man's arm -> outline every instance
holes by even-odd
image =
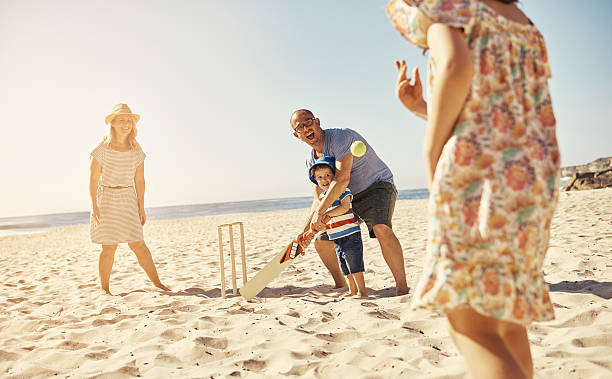
[[[330,209],[326,212],[327,215],[331,217],[339,216],[344,214],[347,213],[351,206],[351,200],[352,196],[351,195],[347,195],[341,200],[340,205],[337,206]]]
[[[319,202],[319,197],[322,189],[316,185],[313,185],[313,202],[308,216],[306,220],[303,228],[301,232],[297,235],[296,240],[301,244],[304,250],[309,245],[313,237],[309,237],[307,236],[311,229],[311,222],[318,208]]]
[[[319,204],[318,208],[315,212],[316,219],[312,218],[311,222],[316,221],[321,222],[326,211],[333,202],[340,197],[340,196],[346,189],[350,180],[350,173],[352,168],[353,160],[352,154],[348,154],[343,157],[336,160],[336,170],[334,179],[331,183],[324,197]]]
[[[319,206],[319,197],[322,191],[322,190],[319,186],[315,185],[313,185],[313,202],[310,210],[309,215],[306,220],[301,234],[303,234],[309,231],[310,229],[311,222]]]

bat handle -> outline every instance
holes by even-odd
[[[305,236],[306,238],[310,238],[314,237],[315,233],[314,231],[310,230]],[[323,219],[323,222],[326,223],[330,221],[331,219],[331,217],[327,215],[325,215]]]

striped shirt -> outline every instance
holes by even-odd
[[[121,187],[133,186],[136,169],[145,159],[146,155],[139,146],[137,148],[124,152],[110,149],[103,141],[90,154],[99,162],[102,167],[99,183],[100,186]]]
[[[334,216],[326,223],[326,231],[330,240],[338,239],[360,231],[360,227],[356,218],[352,212],[352,207],[344,215]],[[343,194],[336,200],[332,203],[328,211],[332,208],[340,205],[342,200],[348,195],[352,200],[352,194],[348,188],[347,188]],[[326,190],[320,195],[319,200],[320,200],[326,195]]]

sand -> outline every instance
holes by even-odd
[[[97,259],[99,247],[89,242],[87,225],[54,229],[43,234],[0,237],[0,377],[12,378],[33,377],[260,377],[297,376],[331,378],[348,377],[387,378],[404,377],[469,378],[465,363],[450,340],[443,316],[426,311],[409,310],[410,295],[395,298],[392,276],[384,262],[376,240],[365,239],[365,279],[372,296],[368,299],[338,297],[341,291],[331,289],[331,280],[312,247],[252,302],[233,296],[228,278],[228,298],[221,298],[218,258],[217,224],[240,221],[245,224],[248,277],[252,277],[299,229],[307,209],[152,222],[145,225],[145,239],[151,249],[161,277],[173,292],[155,290],[139,267],[133,254],[123,245],[118,249],[111,281],[112,297],[98,291]],[[612,203],[612,190],[560,193],[560,203],[553,222],[551,244],[544,269],[557,317],[554,321],[533,324],[529,329],[536,374],[540,378],[612,378]],[[403,246],[408,283],[414,283],[420,273],[425,243],[426,200],[398,201],[393,226]],[[231,274],[226,258],[227,278]]]

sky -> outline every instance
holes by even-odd
[[[387,1],[268,0],[208,1],[132,1],[0,0],[0,217],[89,210],[89,154],[107,131],[104,118],[116,103],[126,103],[141,116],[138,139],[145,152],[146,207],[304,196],[312,194],[304,163],[309,147],[292,136],[288,118],[294,109],[311,108],[324,128],[347,127],[359,131],[391,169],[398,189],[426,188],[426,178],[420,152],[426,123],[404,110],[395,97],[396,59],[406,59],[410,66],[418,65],[425,75],[427,58],[393,29],[384,12]],[[550,82],[563,165],[577,165],[612,154],[612,70],[611,27],[612,0],[521,0],[521,7],[545,36],[553,77]]]

